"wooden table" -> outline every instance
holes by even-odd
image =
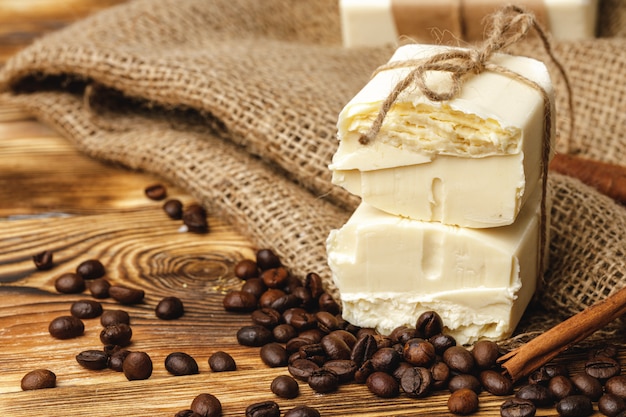
[[[261,362],[257,348],[240,347],[235,338],[236,330],[250,322],[248,316],[225,312],[221,305],[224,292],[241,286],[232,271],[234,263],[255,253],[251,244],[218,218],[209,218],[211,232],[205,235],[180,232],[181,223],[167,219],[159,204],[144,197],[144,187],[163,179],[92,160],[77,152],[66,140],[19,109],[0,104],[0,416],[172,416],[179,410],[188,408],[194,396],[208,391],[221,399],[225,416],[242,416],[248,404],[275,399],[283,412],[299,404],[314,406],[325,416],[447,415],[447,393],[437,393],[420,401],[401,396],[394,399],[378,399],[360,384],[343,385],[336,394],[316,394],[303,382],[300,396],[292,400],[278,399],[268,389],[273,378],[288,371],[284,368],[270,369]],[[154,372],[148,380],[130,382],[122,374],[108,370],[90,371],[79,366],[74,356],[85,349],[101,349],[99,319],[85,320],[85,334],[79,338],[61,341],[50,337],[47,324],[57,316],[68,314],[72,301],[91,297],[87,294],[63,295],[54,290],[54,281],[61,273],[74,271],[79,262],[92,258],[103,261],[110,281],[146,290],[143,304],[122,307],[111,299],[102,300],[105,309],[123,308],[130,313],[134,339],[129,349],[148,352],[154,362]],[[41,34],[117,1],[38,1],[39,8],[19,11],[19,19],[14,19],[22,0],[0,1],[0,62]],[[178,350],[192,355],[200,364],[200,374],[175,378],[164,369],[164,357]],[[22,392],[19,382],[26,372],[38,368],[48,368],[57,374],[57,388]],[[162,297],[174,295],[182,299],[187,313],[180,319],[168,322],[155,318],[154,307]],[[207,358],[217,350],[227,351],[235,358],[239,370],[228,373],[211,373]],[[503,398],[481,394],[478,416],[497,416]],[[53,250],[55,265],[51,271],[36,271],[31,256],[45,250]],[[187,203],[194,200],[183,191],[168,185],[169,196],[179,198]],[[564,361],[580,363],[583,354],[571,353]],[[538,415],[556,415],[555,409],[540,409]]]

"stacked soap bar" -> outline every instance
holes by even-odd
[[[413,325],[419,313],[433,308],[442,316],[449,332],[465,343],[481,337],[498,339],[511,334],[535,289],[540,258],[541,201],[543,197],[541,173],[545,111],[543,94],[526,83],[501,74],[487,72],[467,78],[457,98],[443,102],[429,101],[416,87],[403,92],[387,114],[378,135],[367,145],[358,141],[371,126],[384,100],[411,68],[397,68],[380,72],[343,108],[338,121],[339,147],[332,160],[333,181],[362,198],[361,205],[341,229],[332,231],[327,241],[328,261],[342,298],[344,317],[354,324],[375,328],[386,334],[399,325]],[[542,63],[528,58],[498,55],[490,60],[536,83],[552,98],[552,89],[548,72]],[[390,62],[423,59],[445,50],[441,46],[407,45],[397,50]],[[432,72],[427,82],[436,89],[446,88],[449,77]]]
[[[436,37],[448,33],[456,39],[470,41],[482,41],[482,21],[485,16],[503,5],[502,0],[340,0],[340,12],[344,45],[350,47],[395,44],[401,36],[406,36],[417,42],[436,42]],[[524,6],[535,13],[542,24],[556,39],[570,40],[591,38],[595,37],[598,0],[519,0],[515,3]]]

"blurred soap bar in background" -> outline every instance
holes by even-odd
[[[483,40],[483,18],[507,3],[500,0],[340,0],[340,8],[343,43],[346,47],[397,45],[401,37],[420,43],[439,43],[443,39],[453,39],[470,42]],[[586,39],[595,37],[598,0],[517,0],[515,4],[526,8],[534,13],[542,26],[548,30],[555,39],[564,40]]]

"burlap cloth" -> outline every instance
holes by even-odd
[[[337,0],[138,0],[106,11],[43,38],[10,60],[0,72],[1,99],[20,104],[57,129],[88,155],[159,175],[190,192],[214,214],[228,221],[260,247],[273,247],[299,277],[312,270],[322,274],[330,292],[339,297],[329,278],[324,242],[330,230],[342,226],[359,201],[331,183],[328,164],[336,148],[336,117],[343,106],[366,82],[374,69],[387,61],[394,49],[390,47],[348,50],[341,47]],[[626,272],[626,209],[572,178],[552,174],[548,182],[554,193],[549,268],[545,277],[546,284],[517,332],[541,331],[622,287]],[[608,162],[623,163],[626,125],[626,40],[624,32],[625,3],[617,0],[601,3],[600,39],[575,42],[553,42],[554,50],[565,66],[574,91],[576,131],[570,142],[569,116],[562,80],[556,73],[559,149]],[[527,41],[513,51],[546,60],[537,44]]]

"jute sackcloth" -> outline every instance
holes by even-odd
[[[2,99],[18,103],[60,131],[88,155],[154,173],[188,190],[216,215],[232,223],[259,247],[273,247],[299,277],[313,270],[322,275],[331,294],[340,297],[330,279],[324,244],[329,231],[344,224],[359,200],[332,184],[327,166],[337,146],[335,124],[340,109],[367,82],[372,72],[393,54],[393,47],[346,49],[341,46],[337,0],[298,1],[294,0],[137,0],[103,12],[43,38],[10,60],[0,72]],[[548,181],[553,193],[550,260],[545,286],[533,311],[541,311],[540,321],[530,316],[525,329],[546,329],[548,317],[560,321],[623,286],[626,269],[626,209],[576,180],[553,173]],[[621,72],[626,64],[626,38],[611,37],[577,42],[553,42],[554,51],[565,67],[573,89],[575,132],[569,131],[569,111],[562,79],[553,71],[557,94],[559,149],[608,162],[621,163],[626,147],[626,85]],[[537,43],[530,40],[517,46],[512,52],[537,57],[554,69]]]

